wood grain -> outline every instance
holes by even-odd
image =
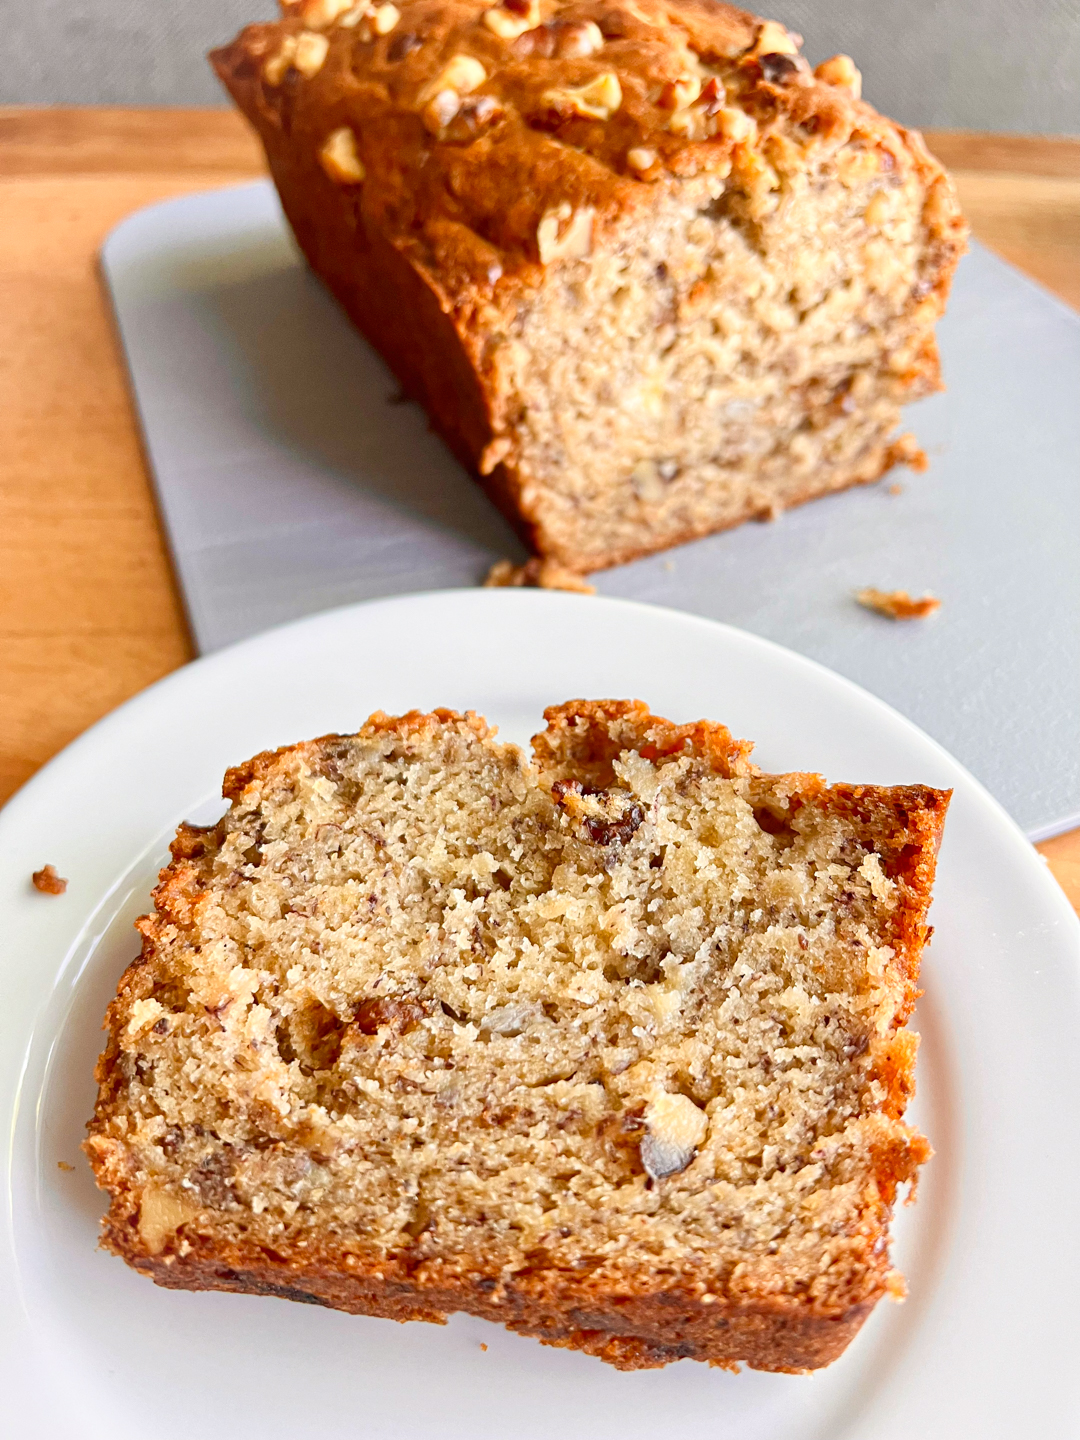
[[[0,107],[0,175],[38,178],[49,175],[105,175],[170,174],[178,177],[211,171],[230,176],[255,174],[265,168],[261,148],[253,132],[239,114],[229,109],[203,109],[47,108]]]
[[[0,451],[0,802],[82,730],[134,693],[189,659],[192,652],[160,530],[96,258],[104,237],[122,217],[154,201],[249,178],[263,169],[260,152],[242,121],[229,110],[26,109],[0,107],[0,431],[5,439]],[[1069,302],[1080,307],[1080,139],[932,132],[927,141],[952,169],[976,236]],[[1080,830],[1039,846],[1075,906],[1080,910],[1080,836]]]

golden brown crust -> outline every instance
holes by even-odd
[[[532,746],[537,765],[554,780],[572,774],[601,789],[612,782],[611,762],[625,750],[636,750],[652,761],[690,753],[706,760],[712,770],[727,778],[752,772],[749,760],[752,743],[733,739],[727,727],[707,720],[680,726],[652,714],[643,701],[575,700],[545,709],[546,729],[533,737]]]
[[[764,124],[778,115],[835,146],[856,132],[888,149],[897,166],[923,169],[930,187],[944,174],[917,134],[887,120],[844,88],[817,79],[797,55],[789,73],[771,79],[755,43],[765,23],[745,11],[706,0],[634,0],[559,0],[544,6],[544,25],[592,23],[603,35],[603,47],[588,55],[545,56],[538,47],[500,38],[484,24],[485,0],[406,0],[394,29],[379,37],[364,25],[320,27],[330,46],[316,74],[304,77],[292,66],[268,80],[267,65],[289,40],[310,28],[299,5],[277,23],[252,25],[210,57],[218,75],[264,139],[279,134],[294,153],[318,145],[337,126],[353,123],[365,179],[355,187],[365,229],[414,246],[412,257],[453,305],[489,298],[512,270],[527,284],[543,283],[536,241],[538,223],[556,201],[593,205],[605,225],[654,205],[653,189],[625,159],[635,147],[652,150],[665,170],[678,179],[705,171],[727,172],[739,142],[716,129],[704,140],[673,132],[662,86],[685,76],[689,54],[714,67],[737,69],[743,88],[739,103]],[[482,130],[457,137],[433,135],[423,122],[423,98],[453,57],[464,54],[481,62],[485,77],[469,96],[487,96],[498,106],[497,117]],[[549,96],[611,73],[621,82],[619,107],[604,120],[553,107]]]
[[[774,511],[752,493],[741,507],[704,506],[698,517],[587,545],[559,536],[539,499],[535,473],[521,459],[517,427],[522,399],[493,353],[515,329],[520,304],[554,282],[565,259],[542,256],[541,231],[555,214],[590,215],[593,254],[654,213],[680,187],[714,174],[752,187],[778,145],[808,168],[845,146],[878,158],[891,184],[913,176],[925,197],[923,220],[928,239],[907,309],[926,335],[890,381],[910,400],[940,387],[939,364],[929,327],[941,312],[965,235],[949,181],[916,134],[883,118],[843,86],[816,78],[779,28],[732,7],[703,0],[546,0],[529,14],[530,28],[508,37],[490,28],[485,0],[402,0],[393,28],[382,34],[370,15],[326,21],[339,8],[291,3],[281,22],[254,25],[210,57],[222,81],[261,136],[286,214],[309,261],[397,374],[405,393],[424,404],[440,434],[532,548],[579,572],[604,568]],[[877,477],[902,457],[879,435],[857,456],[824,462],[783,500],[783,507]],[[441,128],[428,113],[444,76],[460,55],[481,67],[463,86],[456,117]],[[689,128],[673,126],[670,92],[698,70],[705,86]],[[614,79],[618,105],[595,116],[557,99]],[[356,173],[327,164],[322,150],[340,132],[352,136]],[[305,35],[326,51],[315,69],[287,62]],[[729,88],[709,110],[708,76],[716,72]],[[530,10],[526,0],[498,12],[512,18]]]
[[[855,1303],[843,1312],[816,1313],[807,1305],[778,1302],[727,1300],[703,1289],[658,1288],[647,1294],[590,1295],[579,1277],[568,1277],[562,1286],[552,1282],[551,1272],[504,1281],[503,1276],[475,1273],[469,1277],[429,1276],[386,1265],[357,1263],[343,1273],[340,1254],[289,1256],[286,1264],[270,1260],[257,1247],[201,1253],[197,1246],[187,1255],[148,1256],[138,1239],[134,1212],[124,1224],[114,1204],[102,1244],[164,1288],[226,1291],[275,1297],[403,1322],[444,1323],[450,1313],[468,1313],[555,1347],[580,1350],[623,1370],[658,1368],[680,1359],[693,1359],[736,1371],[740,1363],[765,1371],[800,1373],[828,1365],[842,1353],[872,1310],[877,1297]]]
[[[188,1223],[174,1214],[162,1244],[150,1244],[140,1210],[146,1178],[135,1172],[132,1155],[109,1122],[125,1103],[120,1039],[161,955],[169,931],[190,925],[194,909],[207,902],[198,867],[210,830],[182,825],[154,896],[156,913],[139,921],[143,952],[124,974],[106,1018],[110,1038],[95,1072],[100,1092],[86,1147],[99,1184],[111,1195],[102,1244],[163,1287],[266,1294],[399,1320],[441,1321],[459,1309],[553,1345],[584,1350],[622,1369],[648,1368],[682,1358],[792,1372],[827,1365],[843,1351],[879,1297],[898,1283],[888,1266],[888,1226],[898,1185],[913,1180],[930,1149],[920,1134],[897,1123],[913,1091],[916,1038],[901,1027],[917,995],[919,955],[928,935],[925,920],[949,794],[924,787],[829,786],[814,774],[763,775],[749,762],[750,745],[712,721],[678,725],[653,715],[641,701],[571,701],[545,711],[547,729],[534,739],[534,754],[546,784],[571,776],[586,787],[610,785],[614,758],[633,750],[660,766],[693,756],[719,777],[744,779],[761,828],[784,827],[803,805],[837,817],[853,843],[880,857],[884,879],[899,888],[890,934],[897,981],[885,1030],[869,1042],[869,1080],[881,1088],[880,1121],[868,1124],[870,1170],[864,1177],[857,1222],[840,1243],[827,1284],[815,1295],[763,1270],[743,1276],[740,1266],[669,1272],[644,1257],[642,1263],[561,1268],[544,1249],[509,1276],[496,1253],[433,1257],[411,1248],[394,1254],[366,1253],[362,1240],[309,1232],[300,1246]],[[332,736],[260,755],[228,772],[224,793],[237,805],[255,805],[261,792],[299,764],[324,775],[333,766],[336,745],[352,737]],[[449,727],[484,740],[494,734],[479,715],[442,710],[393,717],[375,713],[357,735],[395,739],[406,757],[417,743]],[[414,1020],[382,1003],[364,1033],[392,1023],[405,1030]]]

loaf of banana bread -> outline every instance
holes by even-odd
[[[529,760],[472,714],[374,715],[362,729],[259,756],[226,775],[227,815],[208,830],[182,826],[141,930],[144,944],[112,1002],[87,1153],[110,1202],[103,1243],[162,1286],[269,1294],[392,1319],[439,1321],[460,1310],[630,1369],[686,1358],[792,1372],[822,1366],[841,1353],[879,1297],[902,1286],[888,1255],[888,1227],[898,1185],[913,1178],[929,1147],[901,1118],[912,1091],[916,1037],[908,1029],[947,794],[922,787],[827,786],[818,775],[760,773],[721,725],[671,725],[637,703],[605,701],[554,708]]]
[[[403,0],[383,4],[290,0],[279,23],[255,24],[211,57],[219,75],[262,139],[286,215],[309,262],[536,552],[579,572],[598,569],[878,476],[897,460],[919,455],[911,437],[894,438],[902,404],[940,386],[934,332],[966,234],[950,181],[916,134],[883,118],[859,99],[859,71],[841,55],[811,70],[785,28],[712,0]]]

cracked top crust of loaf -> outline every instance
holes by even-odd
[[[633,701],[556,706],[529,760],[473,714],[374,715],[362,729],[261,755],[226,775],[227,813],[215,827],[182,827],[141,930],[144,944],[112,1002],[87,1152],[111,1202],[103,1243],[165,1285],[253,1289],[404,1318],[436,1319],[459,1308],[634,1366],[685,1355],[795,1369],[832,1359],[880,1295],[900,1285],[888,1257],[888,1224],[898,1184],[913,1178],[929,1147],[901,1118],[912,1091],[916,1037],[903,1027],[915,999],[934,865],[949,794],[920,787],[827,786],[819,775],[763,775],[722,725],[672,725]],[[831,1333],[799,1348],[803,1323]],[[724,1315],[751,1315],[748,1341]],[[663,1350],[684,1319],[686,1344]]]
[[[641,220],[655,207],[657,183],[733,174],[752,191],[777,173],[813,176],[823,157],[848,147],[851,169],[883,169],[896,185],[915,172],[927,189],[926,219],[937,232],[938,252],[927,256],[925,273],[933,279],[962,246],[964,230],[950,182],[917,135],[884,118],[856,96],[858,74],[850,64],[811,70],[785,27],[711,0],[523,0],[492,8],[481,0],[400,0],[400,5],[346,5],[343,0],[303,0],[284,4],[280,22],[251,25],[210,58],[241,106],[264,124],[321,145],[341,128],[351,131],[343,166],[327,165],[343,183],[363,181],[363,202],[368,224],[415,247],[411,258],[451,303],[490,301],[509,277],[526,286],[541,283],[544,260],[574,259],[603,244],[604,233]]]

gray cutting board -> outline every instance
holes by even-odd
[[[1080,317],[991,253],[976,245],[961,265],[940,337],[948,391],[914,406],[907,417],[932,459],[927,475],[895,471],[883,483],[808,504],[772,523],[748,525],[597,576],[601,593],[653,602],[728,622],[780,642],[852,678],[908,715],[969,767],[1034,839],[1080,824]],[[268,181],[175,199],[132,215],[112,233],[102,251],[160,503],[196,643],[204,653],[279,623],[328,607],[377,596],[477,584],[495,559],[524,554],[510,529],[431,433],[418,406],[398,403],[395,381],[298,257]],[[857,607],[851,593],[863,585],[933,592],[944,604],[929,621],[893,623]]]

